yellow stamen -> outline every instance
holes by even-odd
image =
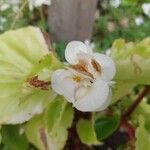
[[[75,76],[74,75],[73,80],[79,83],[80,81],[81,83],[81,77],[79,76]]]

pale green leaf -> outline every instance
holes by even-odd
[[[115,78],[116,82],[121,81],[128,82],[132,82],[138,84],[150,84],[150,75],[149,77],[150,71],[150,43],[150,38],[147,38],[140,42],[134,43],[133,42],[125,43],[125,41],[121,39],[115,41],[112,47],[111,54],[111,55],[114,60],[116,64],[117,72]]]
[[[48,128],[48,132],[51,132],[57,125],[58,127],[58,124],[60,121],[66,105],[67,103],[67,102],[62,96],[58,96],[50,103],[45,112],[45,121]]]
[[[51,101],[44,113],[43,115],[35,117],[29,121],[26,125],[26,130],[25,130],[28,140],[33,144],[39,149],[41,150],[45,150],[46,148],[49,150],[62,150],[66,142],[68,136],[68,132],[67,129],[71,126],[73,119],[73,109],[66,101],[62,96],[58,96],[52,101]]]
[[[147,130],[150,130],[150,116],[149,118],[150,114],[150,106],[147,102],[143,101],[139,104],[139,105],[135,110],[135,111],[132,115],[132,120],[137,120],[138,116],[142,114],[142,118],[143,116],[145,120],[145,126]]]
[[[32,27],[24,28],[12,31],[9,31],[1,35],[0,36],[0,124],[6,124],[11,123],[9,124],[21,123],[26,121],[36,114],[40,114],[50,101],[52,99],[56,96],[54,92],[50,89],[50,85],[48,90],[44,90],[30,86],[28,81],[35,75],[39,76],[41,80],[50,81],[51,72],[62,65],[59,61],[53,54],[49,52],[44,39],[42,33],[39,28]]]
[[[99,141],[97,140],[94,128],[93,122],[90,120],[82,119],[81,118],[77,124],[77,132],[82,143],[90,145],[97,144],[99,144]]]
[[[136,130],[136,143],[135,144],[136,150],[149,150],[150,148],[150,140],[149,133],[145,128],[145,121],[143,117],[141,116],[139,116],[139,126]]]
[[[114,103],[118,100],[121,99],[121,98],[129,93],[135,85],[135,83],[130,82],[118,81],[118,83],[117,81],[112,89],[113,93],[112,98],[112,103]]]

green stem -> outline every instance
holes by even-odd
[[[150,91],[150,86],[146,86],[142,92],[141,92],[137,98],[133,103],[126,111],[123,116],[124,119],[130,118],[131,115],[137,107],[142,100],[144,96],[146,96]]]
[[[45,27],[45,16],[44,16],[42,7],[40,7],[39,10],[42,23],[42,26]]]
[[[15,26],[17,21],[20,17],[20,16],[23,11],[25,7],[28,2],[28,0],[24,0],[24,1],[20,8],[17,12],[16,17],[15,16],[13,23],[12,21],[11,28],[9,29],[14,29]]]

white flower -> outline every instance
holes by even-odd
[[[109,104],[111,100],[111,89],[110,85],[112,84],[112,81],[111,81],[115,74],[116,70],[115,65],[113,61],[110,57],[103,54],[97,53],[93,53],[90,47],[79,41],[71,41],[67,46],[65,50],[65,57],[67,61],[70,65],[70,67],[66,67],[65,69],[60,69],[53,72],[51,80],[53,90],[59,94],[64,96],[68,102],[72,103],[75,108],[81,111],[88,112],[95,111],[99,111],[103,110],[108,107]]]
[[[8,9],[9,7],[10,9],[10,5],[6,3],[2,3],[4,4],[0,5],[0,11],[4,11]]]
[[[150,16],[150,3],[144,3],[143,5],[142,3],[142,8],[146,16],[147,15],[149,18]]]
[[[51,5],[51,0],[28,0],[29,2],[29,6],[30,10],[33,10],[34,7],[39,7],[43,5],[43,4],[46,5]]]
[[[93,49],[95,48],[95,43],[89,41],[91,40],[87,39],[83,42],[86,44],[86,45]]]
[[[20,0],[10,0],[12,1],[8,0],[7,3],[9,3],[11,5],[15,6],[19,6],[20,2],[21,4]]]
[[[17,6],[14,5],[12,8],[15,13],[18,11],[19,11],[19,6],[15,5]]]
[[[138,26],[142,25],[144,22],[143,18],[139,16],[140,17],[136,17],[135,20],[135,24]]]
[[[110,2],[111,6],[116,7],[114,8],[120,7],[118,6],[122,3],[121,2],[120,0],[111,0]]]

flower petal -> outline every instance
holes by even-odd
[[[69,72],[65,72],[67,71],[63,69],[59,69],[59,70],[54,71],[51,77],[51,84],[52,88],[56,93],[61,94],[63,93],[63,90],[60,85],[62,81],[66,76],[70,76],[72,74]]]
[[[96,80],[92,85],[91,87],[84,87],[84,88],[82,87],[77,90],[75,95],[76,101],[73,103],[74,107],[81,111],[85,112],[89,112],[94,111],[100,108],[101,108],[101,111],[103,106],[104,106],[104,110],[106,108],[105,105],[107,103],[108,99],[107,100],[109,93],[109,88],[108,84],[104,81],[100,80]]]
[[[78,86],[76,82],[72,79],[73,75],[71,71],[62,69],[60,69],[56,71],[52,74],[51,83],[52,89],[57,93],[64,96],[65,97],[67,101],[72,102],[74,102],[75,101],[74,96],[74,92],[77,86]]]
[[[98,53],[94,53],[93,56],[96,61],[100,64],[102,68],[102,72],[100,78],[103,80],[108,81],[112,80],[112,79],[114,76],[116,72],[116,69],[114,61],[108,56],[103,54]]]
[[[77,64],[78,63],[78,59],[77,54],[81,52],[88,53],[88,54],[92,54],[92,51],[87,45],[80,41],[73,41],[67,44],[69,45],[66,46],[65,53],[65,57],[68,63],[72,64],[73,65]]]
[[[111,102],[112,98],[112,93],[111,89],[109,89],[109,93],[106,101],[102,106],[95,110],[96,111],[100,111],[104,110],[108,107]]]

